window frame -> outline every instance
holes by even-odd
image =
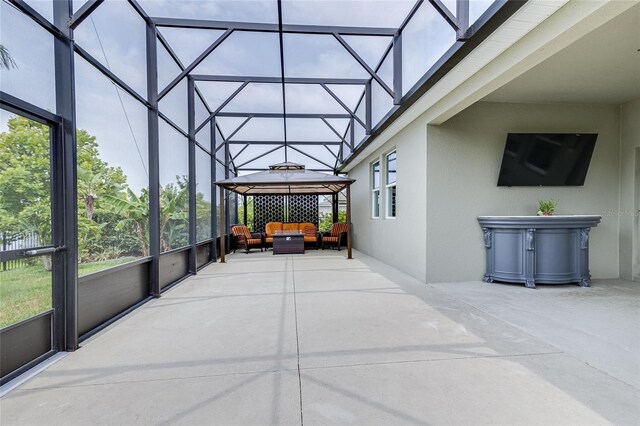
[[[384,155],[385,173],[384,172],[385,184],[385,218],[388,219],[394,220],[397,218],[397,149],[394,148],[392,151],[390,151]],[[394,160],[396,165],[394,173],[396,174],[396,177],[394,181],[390,183],[389,180],[389,157],[395,154],[395,158]],[[392,202],[395,198],[395,214],[392,215]],[[396,193],[395,197],[392,197],[391,194],[392,188]]]
[[[382,164],[380,158],[378,158],[370,164],[371,193],[370,211],[371,215],[371,219],[380,219],[381,195],[380,187],[381,187],[382,172],[381,168]],[[378,187],[375,186],[375,174],[378,173]],[[377,216],[376,213],[376,204],[377,206]],[[378,170],[375,169],[377,165]]]

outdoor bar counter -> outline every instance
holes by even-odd
[[[590,287],[589,260],[589,238],[590,228],[597,226],[601,219],[600,215],[559,215],[557,216],[479,216],[478,221],[484,233],[484,242],[486,249],[486,270],[484,281],[490,283],[496,281],[523,283],[529,288],[536,288],[536,283],[553,284],[578,283],[582,287]]]

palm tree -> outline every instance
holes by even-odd
[[[186,244],[188,235],[188,188],[176,186],[175,184],[170,184],[160,188],[160,242],[162,252],[167,251],[178,245]],[[109,205],[110,210],[124,218],[118,226],[123,227],[132,224],[136,230],[136,235],[141,247],[143,256],[149,256],[149,242],[147,234],[147,228],[149,221],[149,197],[147,188],[143,189],[139,197],[131,189],[126,187],[126,195],[117,196],[107,195],[103,198]]]
[[[8,50],[4,45],[0,44],[0,68],[10,69],[13,68],[17,68],[16,62],[14,60],[10,54]]]
[[[189,195],[187,186],[181,182],[177,185],[172,184],[167,184],[164,188],[160,187],[160,218],[161,240],[161,247],[163,251],[171,250],[176,243],[181,244],[187,244],[186,237],[188,234],[188,211]]]
[[[149,240],[147,234],[147,228],[149,220],[149,209],[148,211],[149,201],[148,190],[144,188],[139,197],[127,186],[126,193],[119,197],[111,195],[106,195],[105,199],[109,204],[110,209],[115,213],[122,216],[125,219],[120,222],[118,226],[121,227],[128,225],[132,225],[136,231],[136,236],[139,242],[143,257],[149,256]]]
[[[87,170],[78,164],[77,171],[77,189],[79,198],[83,201],[85,205],[86,215],[89,220],[93,220],[95,205],[98,198],[98,194],[106,195],[110,193],[117,193],[121,187],[120,183],[113,179],[109,170],[106,170],[95,173],[91,170]]]
[[[186,244],[188,240],[188,204],[189,198],[188,187],[170,184],[160,188],[160,224],[161,251],[171,250],[174,246]],[[143,189],[139,197],[131,189],[127,187],[126,193],[119,196],[105,195],[104,199],[109,205],[109,209],[114,213],[122,216],[124,220],[120,221],[119,227],[133,225],[136,231],[136,236],[140,244],[143,256],[149,256],[149,243],[147,231],[149,220],[149,194],[147,188]]]

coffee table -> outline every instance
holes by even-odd
[[[273,254],[304,254],[304,233],[297,231],[277,231],[273,236]]]

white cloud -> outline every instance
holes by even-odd
[[[443,54],[455,43],[456,33],[449,25],[429,3],[424,3],[407,26],[403,34],[403,56],[402,60],[403,70],[403,91],[406,93]]]
[[[1,71],[0,82],[0,89],[5,92],[45,109],[55,111],[54,65],[53,44],[53,37],[43,29],[13,7],[2,1],[0,5],[0,41],[7,49],[17,64],[17,68]]]
[[[286,84],[286,92],[287,112],[292,113],[347,113],[320,85],[310,85]]]
[[[216,117],[216,123],[224,135],[224,137],[227,137],[232,133],[246,120],[246,117]]]
[[[162,35],[179,58],[184,66],[188,66],[225,32],[218,30],[207,30],[199,29],[179,28],[163,27],[158,30]]]
[[[280,118],[252,118],[231,140],[244,140],[267,141],[283,141],[284,137],[283,120]]]
[[[287,118],[287,134],[289,140],[298,141],[338,141],[340,140],[322,120],[315,118],[311,119],[295,118]]]
[[[231,82],[213,82],[201,81],[196,83],[206,101],[211,109],[214,110],[218,108],[223,102],[231,96],[231,94],[241,86],[241,83]]]
[[[141,95],[146,94],[146,44],[146,28],[144,22],[127,2],[119,1],[108,1],[97,8],[74,32],[76,43],[83,48]]]
[[[368,74],[360,65],[338,42],[332,35],[310,35],[286,34],[284,38],[285,66],[285,74],[289,77],[345,78],[369,78]]]
[[[185,77],[166,95],[159,101],[159,110],[163,113],[184,131],[188,130],[188,124],[187,81]]]
[[[383,27],[398,27],[407,15],[416,0],[351,0],[347,1],[331,0],[283,0],[283,16],[284,22],[294,24],[352,26]]]
[[[144,106],[120,89],[120,99],[114,85],[84,60],[78,59],[76,63],[76,124],[79,129],[83,129],[96,138],[101,158],[111,166],[121,166],[127,177],[127,182],[135,191],[148,186],[147,116],[147,111]],[[130,124],[134,135],[128,125]]]
[[[371,36],[345,36],[344,39],[373,70],[381,59],[385,51],[393,39],[391,37]]]
[[[179,18],[190,19],[204,19],[233,21],[254,22],[277,23],[277,2],[273,0],[165,0],[139,0],[140,4],[150,16]]]
[[[188,146],[187,139],[166,123],[164,120],[160,119],[159,128],[159,136],[160,182],[162,186],[176,182],[176,176],[187,176],[189,168],[188,163]]]
[[[194,69],[193,74],[268,76],[280,76],[279,41],[277,34],[273,33],[266,33],[244,32],[239,31],[232,34],[200,64]]]
[[[282,98],[282,88],[281,84],[260,83],[250,83],[222,110],[225,112],[269,112],[280,113],[283,111]]]

